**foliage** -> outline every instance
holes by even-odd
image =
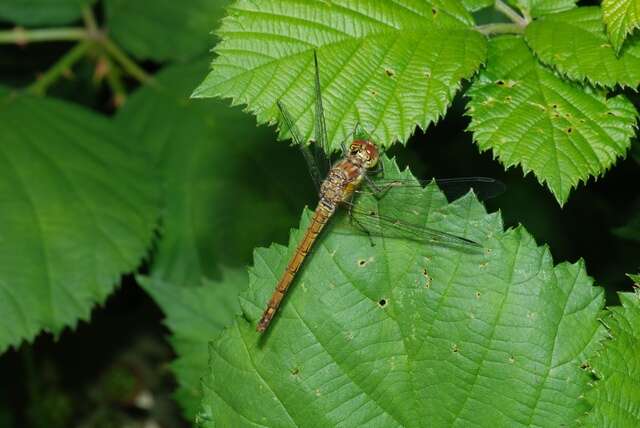
[[[640,418],[640,409],[637,405],[640,401],[640,357],[636,351],[640,345],[640,335],[638,329],[640,322],[640,293],[621,293],[619,296],[622,303],[622,307],[611,308],[604,320],[610,335],[609,341],[590,361],[594,373],[599,379],[592,390],[587,394],[587,400],[593,404],[594,409],[586,419],[586,425],[591,426],[636,426]]]
[[[3,243],[0,252],[0,310],[3,315],[0,324],[0,350],[32,338],[43,329],[57,334],[66,326],[87,318],[93,305],[102,302],[118,283],[121,275],[134,269],[146,254],[158,212],[158,192],[157,181],[139,150],[124,143],[131,138],[102,117],[67,103],[21,95],[5,94],[0,102],[0,134],[2,138],[2,155],[0,159],[0,194],[3,208],[0,212],[0,238]],[[38,126],[29,125],[36,120]]]
[[[240,308],[236,297],[247,286],[247,274],[242,270],[228,270],[223,273],[222,281],[216,282],[205,279],[199,286],[186,288],[165,282],[159,279],[140,278],[141,284],[163,310],[166,316],[165,323],[172,333],[171,342],[178,356],[172,367],[180,384],[175,397],[185,410],[185,415],[192,421],[195,416],[201,399],[200,378],[207,369],[208,355],[208,343],[216,337],[222,329],[232,321],[233,317]]]
[[[371,248],[365,235],[340,235],[329,230],[306,265],[275,323],[264,337],[255,334],[255,325],[262,307],[299,240],[301,232],[294,233],[288,248],[277,246],[256,252],[254,267],[250,270],[249,291],[241,296],[243,315],[212,345],[212,357],[205,392],[203,420],[213,422],[210,426],[243,426],[253,424],[287,426],[356,426],[366,424],[385,426],[449,426],[466,421],[481,426],[569,425],[589,409],[579,397],[587,389],[589,378],[579,367],[600,333],[597,318],[603,302],[601,290],[594,288],[581,263],[553,266],[548,249],[539,248],[523,228],[503,232],[500,216],[486,213],[471,193],[449,205],[433,184],[416,195],[390,193],[379,202],[372,197],[360,201],[366,208],[410,222],[422,217],[427,225],[485,243],[480,250],[381,238]],[[389,161],[384,167],[388,179],[407,178]],[[302,231],[310,222],[307,214],[301,224]],[[401,209],[408,206],[419,213]]]
[[[612,183],[637,183],[637,90],[640,84],[639,1],[604,1],[601,7],[577,6],[575,0],[236,0],[179,2],[142,0],[3,0],[0,5],[0,57],[0,314],[0,375],[13,389],[1,392],[0,424],[99,426],[99,421],[131,421],[132,415],[121,412],[146,394],[161,402],[153,384],[162,384],[166,355],[141,342],[124,344],[149,313],[135,308],[131,321],[115,310],[105,322],[102,309],[91,323],[79,323],[111,295],[128,303],[132,295],[165,317],[176,359],[170,367],[178,383],[176,398],[190,421],[198,411],[202,426],[461,425],[639,426],[637,387],[638,297],[621,292],[622,306],[604,307],[605,299],[631,284],[622,274],[638,267],[638,186],[621,193]],[[281,120],[276,102],[284,103],[307,142],[316,130],[313,52],[317,53],[330,147],[337,152],[359,122],[380,146],[425,173],[491,174],[509,183],[509,193],[495,202],[515,227],[504,230],[501,213],[489,214],[472,193],[449,204],[433,183],[412,195],[392,189],[381,199],[357,198],[362,207],[479,241],[481,248],[419,242],[415,239],[368,237],[354,230],[341,210],[322,235],[266,336],[257,335],[254,324],[310,218],[306,210],[287,247],[279,246],[304,203],[316,202],[297,148],[276,144],[272,126]],[[136,408],[135,414],[163,426],[178,426],[176,420],[153,420],[164,411]],[[414,176],[384,156],[386,178]],[[38,394],[33,384],[46,382],[45,365],[60,382]],[[533,235],[534,225],[516,226],[523,212],[548,228]],[[88,352],[99,353],[108,369],[81,371],[94,362]],[[580,235],[575,253],[558,251],[557,240],[570,242]],[[588,257],[593,249],[611,253],[614,264]],[[270,246],[255,250],[248,276],[242,268],[257,245]],[[549,236],[557,266],[548,247],[535,244]],[[608,235],[606,242],[589,239],[592,232]],[[108,328],[83,334],[102,320]],[[63,364],[71,365],[70,375],[58,373]],[[39,332],[53,333],[30,344]],[[205,53],[215,44],[213,63]],[[69,352],[64,337],[77,343]]]

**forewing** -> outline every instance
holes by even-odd
[[[400,194],[404,192],[415,192],[434,181],[450,201],[460,198],[472,190],[480,200],[485,200],[493,198],[501,194],[506,190],[506,186],[498,180],[485,177],[461,177],[459,178],[453,178],[426,180],[406,180],[398,179],[394,180],[374,179],[373,182],[376,188],[368,187],[364,187],[357,190],[355,194],[362,194],[374,195],[378,197],[384,197],[387,193]]]

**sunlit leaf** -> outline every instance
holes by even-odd
[[[539,17],[544,15],[556,13],[570,9],[575,8],[575,4],[578,0],[507,0],[508,3],[520,10],[526,10],[532,17]]]
[[[593,389],[589,391],[585,398],[594,406],[585,421],[587,426],[608,427],[635,427],[640,425],[640,355],[637,351],[640,347],[640,294],[628,293],[619,293],[622,306],[609,308],[609,314],[603,321],[609,331],[610,338],[590,361],[592,369],[598,379]]]
[[[640,39],[632,41],[619,57],[609,43],[602,20],[600,7],[582,7],[570,11],[541,18],[528,26],[525,33],[527,42],[543,63],[556,67],[558,71],[572,79],[580,81],[587,80],[594,84],[612,87],[616,85],[629,86],[636,89],[640,84]]]
[[[56,334],[66,326],[74,327],[78,320],[88,318],[91,308],[104,300],[118,282],[120,275],[136,268],[148,250],[158,214],[158,196],[157,181],[146,159],[135,145],[132,136],[122,131],[100,116],[63,102],[22,96],[5,96],[0,103],[0,267],[0,351],[34,337],[41,329]]]
[[[225,327],[231,323],[235,314],[239,312],[238,294],[246,288],[248,280],[245,270],[225,270],[221,281],[214,282],[205,279],[201,285],[196,287],[183,287],[165,282],[159,279],[145,278],[139,279],[145,289],[153,298],[165,314],[165,324],[171,332],[170,341],[178,358],[171,364],[179,385],[176,398],[183,408],[188,419],[193,420],[197,412],[201,397],[200,379],[205,375],[208,363],[208,345]]]
[[[540,182],[547,185],[561,205],[566,201],[571,190],[579,183],[601,175],[626,153],[630,145],[630,138],[634,135],[637,112],[631,103],[622,95],[607,98],[605,93],[563,80],[538,62],[521,38],[512,36],[503,36],[491,40],[487,68],[482,71],[468,92],[471,99],[468,112],[472,119],[470,128],[474,133],[474,138],[481,150],[492,149],[496,157],[507,167],[520,165],[525,173],[533,172]]]
[[[82,11],[82,6],[93,4],[95,0],[2,0],[0,3],[0,19],[16,24],[28,26],[57,25],[70,23],[79,19]]]
[[[218,33],[223,40],[214,49],[219,55],[213,62],[211,72],[193,95],[197,97],[231,97],[235,104],[247,104],[249,110],[257,115],[259,122],[273,121],[277,116],[276,101],[281,100],[293,117],[304,136],[310,139],[314,125],[314,78],[313,51],[317,50],[330,147],[336,151],[358,122],[385,147],[395,140],[406,141],[418,124],[423,128],[443,115],[463,80],[472,76],[485,59],[487,42],[482,35],[470,29],[472,19],[457,0],[402,0],[391,2],[368,0],[356,2],[341,0],[329,2],[318,0],[264,0],[259,2],[239,0],[232,5]]]
[[[610,40],[614,47],[616,52],[620,52],[621,49],[627,36],[640,26],[640,0],[602,0],[603,20],[607,27],[607,31]]]
[[[640,274],[635,275],[633,274],[628,274],[629,278],[633,281],[636,286],[640,287]]]
[[[153,260],[152,274],[177,284],[199,284],[202,276],[217,276],[219,264],[241,265],[249,263],[253,247],[284,239],[295,218],[295,213],[308,199],[313,199],[311,182],[302,157],[296,149],[274,144],[275,136],[267,127],[258,128],[251,117],[216,100],[192,100],[188,96],[208,67],[205,60],[193,64],[172,66],[157,74],[156,85],[144,87],[135,93],[116,117],[116,122],[131,131],[137,138],[137,144],[145,148],[153,157],[155,168],[162,176],[164,209],[162,213],[161,234]]]
[[[151,59],[157,61],[190,59],[205,53],[213,43],[214,39],[211,35],[211,31],[218,26],[228,0],[191,0],[184,2],[172,0],[105,0],[105,9],[110,36],[138,59]]]
[[[494,0],[461,0],[461,2],[467,10],[472,11],[476,11],[480,9],[492,6],[494,4]]]
[[[583,263],[554,265],[548,249],[539,247],[522,227],[504,232],[499,214],[488,215],[471,193],[449,205],[433,184],[412,196],[405,192],[386,194],[379,202],[374,198],[359,200],[360,205],[403,220],[421,218],[423,224],[481,242],[482,248],[473,249],[375,237],[373,247],[365,234],[339,234],[332,224],[310,254],[269,330],[262,336],[255,331],[256,321],[303,232],[295,232],[288,247],[276,246],[256,251],[247,292],[240,297],[243,315],[212,344],[210,368],[204,386],[203,409],[199,416],[202,426],[408,426],[570,426],[589,408],[581,398],[591,378],[580,367],[586,353],[594,347],[602,332],[597,319],[603,303],[603,293],[586,274]],[[409,178],[409,173],[400,173],[392,162],[385,162],[386,178]],[[301,228],[309,226],[309,212],[302,217]],[[349,223],[342,212],[335,221]]]

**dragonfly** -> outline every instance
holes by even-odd
[[[321,232],[339,207],[347,208],[351,225],[371,238],[372,235],[414,240],[473,249],[483,248],[480,243],[422,225],[408,223],[359,206],[356,196],[368,193],[380,199],[390,190],[408,192],[414,192],[422,188],[429,181],[388,180],[378,179],[374,181],[371,176],[384,172],[380,161],[380,151],[368,133],[357,124],[352,134],[353,138],[348,148],[343,144],[343,156],[331,166],[330,162],[327,132],[320,87],[320,76],[317,55],[314,50],[315,82],[315,129],[314,140],[311,145],[304,144],[296,125],[283,103],[277,102],[281,117],[293,141],[301,150],[320,196],[310,223],[278,282],[256,327],[257,331],[261,333],[267,330],[287,292]],[[472,188],[481,199],[493,197],[504,191],[504,185],[496,180],[482,176],[435,180],[441,190],[448,187],[450,195],[460,196]],[[323,180],[323,166],[329,172]]]

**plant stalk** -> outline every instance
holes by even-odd
[[[79,43],[69,51],[55,64],[26,89],[29,92],[38,95],[44,95],[49,86],[55,82],[59,77],[72,68],[73,65],[84,56],[87,51],[92,44],[91,40],[84,40]]]
[[[526,27],[529,22],[509,6],[501,0],[496,0],[494,6],[495,9],[502,13],[510,19],[514,23],[522,27]]]
[[[0,31],[0,44],[12,44],[25,45],[29,43],[36,42],[65,41],[76,41],[88,38],[88,32],[83,28],[76,28],[72,27],[28,30],[22,27],[17,27],[11,30]]]
[[[495,23],[491,24],[488,24],[475,27],[475,30],[485,35],[502,34],[522,34],[524,31],[524,27],[514,23]]]
[[[114,43],[107,37],[106,37],[101,40],[101,44],[109,55],[121,66],[124,71],[142,83],[152,83],[154,78],[150,75],[139,66],[125,53]]]

